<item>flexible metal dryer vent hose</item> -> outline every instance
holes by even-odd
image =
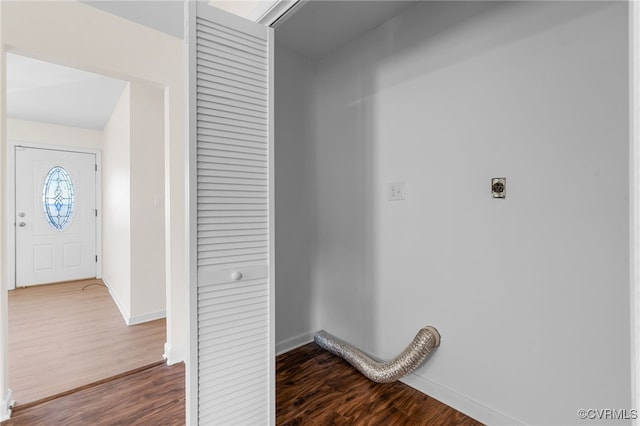
[[[399,355],[390,361],[380,363],[375,361],[360,350],[322,330],[316,333],[314,340],[317,345],[337,356],[341,357],[372,381],[380,383],[387,383],[396,381],[414,370],[424,361],[434,348],[440,345],[440,335],[434,327],[426,326],[420,330],[409,346]]]

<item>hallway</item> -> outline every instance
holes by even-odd
[[[9,292],[9,386],[13,391],[13,398],[18,406],[27,404],[140,367],[162,360],[163,348],[166,336],[164,319],[131,326],[126,325],[107,289],[100,280],[96,279],[21,288]]]

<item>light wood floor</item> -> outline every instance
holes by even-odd
[[[13,398],[18,406],[30,403],[149,364],[162,360],[163,348],[166,336],[164,319],[127,327],[107,289],[103,286],[89,284],[102,282],[98,280],[86,280],[66,283],[37,286],[9,291],[9,386],[13,391]]]

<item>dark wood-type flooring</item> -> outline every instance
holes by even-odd
[[[15,410],[10,420],[1,423],[2,426],[83,426],[140,425],[138,426],[185,425],[185,389],[184,364],[180,363],[172,366],[156,365],[129,375],[88,387],[78,391],[32,407]]]
[[[482,424],[436,400],[400,382],[379,384],[370,381],[341,359],[323,350],[312,342],[297,349],[281,355],[276,359],[276,416],[278,425],[435,425],[457,425],[474,426]]]
[[[311,343],[279,356],[276,361],[276,423],[283,426],[302,425],[456,425],[476,426],[480,423],[402,383],[378,384],[371,382],[342,360]],[[12,419],[2,423],[2,426],[103,425],[185,425],[185,405],[184,364],[170,366],[156,365],[126,376],[85,388],[34,407],[16,410]]]

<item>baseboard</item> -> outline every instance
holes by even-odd
[[[130,317],[130,313],[126,310],[124,306],[120,301],[117,295],[110,284],[107,278],[103,276],[102,281],[106,286],[111,296],[119,310],[126,324],[129,325]]]
[[[434,381],[420,376],[415,373],[411,373],[400,380],[404,383],[427,395],[432,397],[449,406],[485,424],[492,425],[521,425],[523,424],[495,410],[465,396]]]
[[[127,324],[130,325],[134,325],[146,322],[164,318],[166,317],[166,310],[135,316],[131,316]]]
[[[126,310],[124,306],[121,302],[107,279],[103,277],[102,280],[107,287],[111,296],[119,310],[124,320],[127,325],[134,325],[167,317],[166,316],[166,311],[164,310],[159,311],[140,315],[133,316]]]
[[[186,351],[184,345],[180,345],[174,347],[167,342],[165,342],[164,347],[164,352],[163,357],[166,361],[168,365],[171,365],[182,362],[185,362],[186,356]]]
[[[297,336],[287,339],[281,342],[276,343],[276,356],[304,345],[313,341],[313,338],[316,332],[307,332]]]
[[[4,421],[10,418],[14,402],[12,398],[12,390],[8,388],[6,395],[2,400],[0,406],[0,421]]]

